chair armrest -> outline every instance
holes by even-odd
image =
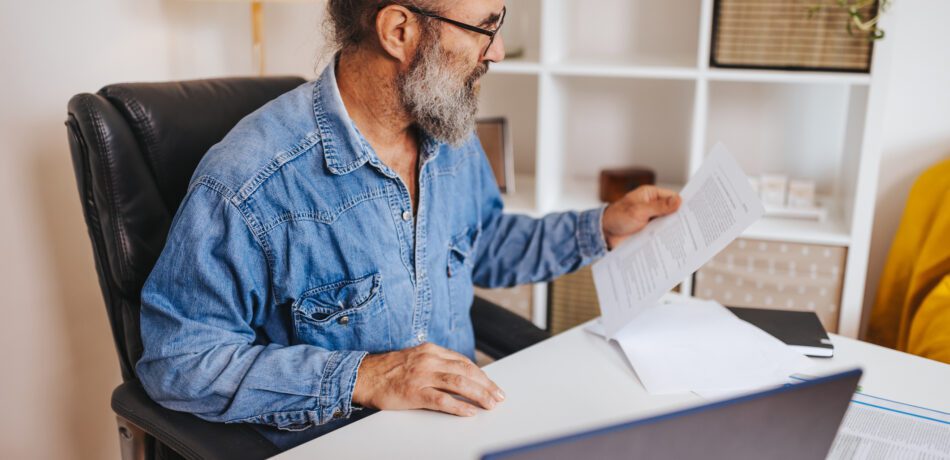
[[[549,333],[537,327],[533,323],[510,311],[498,305],[476,296],[472,304],[471,313],[476,343],[476,348],[494,359],[500,359],[544,340],[550,337]]]
[[[225,424],[208,422],[190,414],[166,409],[152,400],[138,381],[127,381],[115,389],[112,395],[112,407],[116,414],[128,420],[187,459],[264,459],[280,453],[279,449],[246,424]]]

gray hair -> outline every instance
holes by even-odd
[[[382,0],[327,0],[326,28],[328,41],[336,51],[346,50],[356,48],[375,35],[375,23],[378,12],[388,5],[395,4],[407,6],[412,5],[428,11],[439,13],[441,1],[437,0],[422,0],[404,1]],[[426,33],[432,33],[433,29],[428,29]],[[428,24],[429,20],[422,23]]]

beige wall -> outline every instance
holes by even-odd
[[[890,244],[898,225],[911,186],[915,178],[929,166],[944,158],[950,158],[950,52],[946,48],[947,43],[945,18],[950,17],[950,3],[945,0],[896,0],[888,14],[890,23],[886,30],[893,49],[883,130],[883,147],[865,298],[865,313],[862,319],[867,320]]]
[[[63,124],[66,102],[72,93],[95,88],[107,79],[168,78],[168,35],[159,2],[142,1],[134,9],[129,2],[103,0],[94,2],[3,2],[0,6],[0,34],[2,69],[0,79],[0,144],[3,156],[0,183],[0,199],[5,216],[0,231],[3,261],[0,270],[0,307],[6,320],[0,324],[0,351],[3,355],[0,405],[6,412],[0,433],[0,458],[112,458],[116,456],[108,403],[110,390],[120,379],[85,234],[69,163]]]
[[[120,377],[72,173],[64,122],[68,98],[79,92],[93,92],[109,82],[180,79],[251,73],[249,5],[177,0],[65,0],[19,1],[1,0],[0,5],[0,155],[0,205],[3,215],[0,231],[0,306],[4,320],[0,324],[0,406],[5,411],[0,426],[0,459],[118,459],[114,420],[108,400]],[[319,5],[279,4],[265,7],[270,71],[312,76],[321,42]]]
[[[0,425],[0,459],[63,458],[105,459],[118,457],[109,397],[119,375],[73,179],[63,123],[67,98],[78,92],[93,91],[106,84],[120,81],[177,79],[252,73],[247,5],[177,0],[48,0],[40,2],[3,0],[0,4],[0,170],[0,208],[4,216],[0,230],[0,306],[4,320],[0,325],[0,406],[6,411]],[[938,61],[936,53],[944,53],[941,18],[950,17],[950,4],[943,0],[898,0],[888,39],[897,42],[885,130],[886,139],[871,261],[870,285],[874,284],[912,178],[927,165],[950,152],[950,60]],[[268,62],[272,73],[292,73],[312,77],[320,44],[318,5],[279,4],[268,5],[266,27],[270,45]]]

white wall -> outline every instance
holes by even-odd
[[[883,132],[883,147],[865,298],[864,320],[868,319],[890,244],[899,223],[910,188],[915,178],[929,166],[944,158],[950,157],[950,52],[947,48],[946,18],[950,16],[950,3],[945,0],[896,0],[889,14],[886,40],[893,41]]]
[[[80,207],[63,124],[68,99],[78,92],[94,92],[106,84],[125,81],[182,79],[251,73],[249,5],[177,0],[77,0],[1,1],[0,6],[0,206],[4,216],[0,230],[0,337],[0,406],[5,411],[0,424],[0,459],[118,458],[114,419],[109,406],[110,391],[121,381]],[[269,71],[311,77],[321,45],[321,6],[315,3],[265,5]]]

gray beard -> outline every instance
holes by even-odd
[[[397,78],[397,84],[402,104],[423,131],[438,141],[458,146],[468,139],[474,128],[478,102],[478,90],[475,82],[489,70],[487,64],[478,66],[465,80],[460,82],[457,70],[451,67],[451,56],[442,50],[441,46],[436,39],[429,39],[422,44],[408,70]]]

